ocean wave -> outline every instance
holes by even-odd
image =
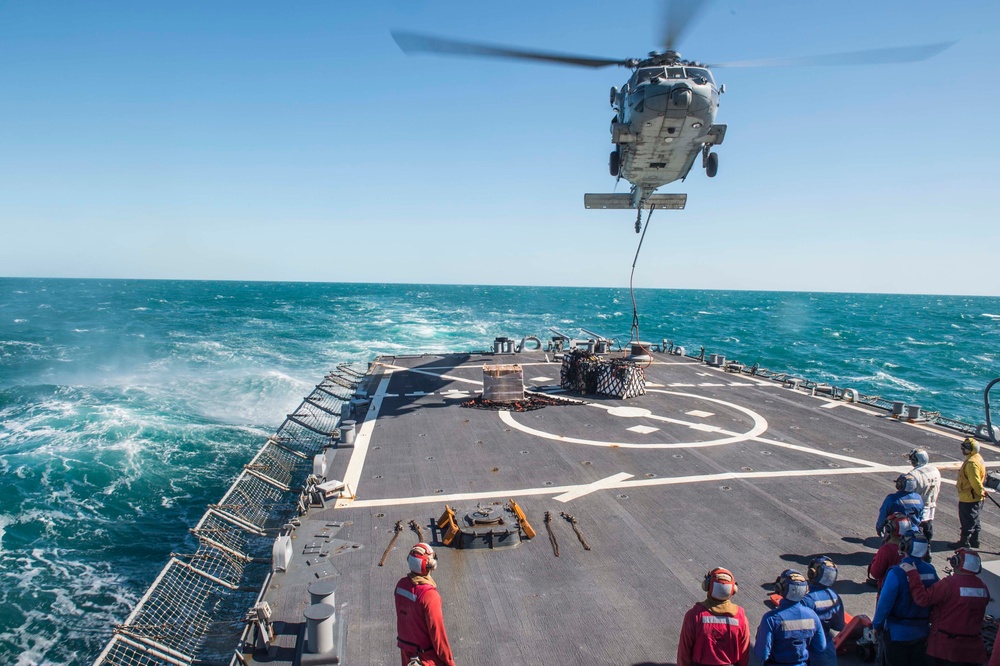
[[[993,320],[1000,320],[1000,314],[994,314],[984,313],[980,316],[989,318]]]

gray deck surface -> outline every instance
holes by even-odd
[[[382,567],[377,566],[397,520],[418,520],[427,534],[446,503],[459,510],[516,498],[539,536],[512,549],[488,551],[438,547],[440,567],[434,576],[443,597],[446,624],[458,664],[673,664],[682,614],[704,595],[699,586],[706,571],[719,565],[732,569],[741,586],[736,598],[756,631],[772,581],[784,567],[804,570],[813,555],[829,554],[840,567],[839,591],[850,614],[873,614],[876,593],[865,582],[865,570],[880,542],[873,532],[878,508],[898,473],[909,468],[902,455],[916,445],[929,449],[934,464],[959,462],[960,435],[891,419],[878,409],[836,402],[770,381],[727,373],[687,358],[654,354],[655,363],[646,369],[647,395],[626,401],[587,396],[582,404],[508,415],[459,406],[481,388],[482,364],[517,362],[523,365],[526,386],[557,386],[561,366],[534,352],[514,356],[436,355],[380,358],[362,387],[375,398],[355,447],[339,449],[331,476],[344,479],[352,456],[366,456],[355,486],[356,498],[307,513],[296,533],[296,554],[290,572],[276,574],[266,596],[282,629],[281,649],[258,663],[290,663],[308,596],[304,587],[323,569],[338,583],[338,603],[347,603],[348,632],[344,664],[397,664],[393,585],[406,572],[405,555],[418,537],[407,527]],[[938,507],[934,551],[941,554],[958,533],[956,489],[945,481]],[[346,547],[322,560],[301,553],[326,524],[342,523],[329,545]],[[556,498],[565,492],[623,473],[632,477],[563,502]],[[541,517],[551,510],[561,555],[554,557]],[[585,552],[560,511],[574,515],[593,550]],[[1000,530],[984,522],[984,551],[1000,549]],[[933,563],[941,570],[945,557],[936,553]],[[945,479],[955,479],[955,468],[942,470]],[[642,433],[628,430],[637,426],[656,429]],[[376,394],[385,377],[384,397]]]

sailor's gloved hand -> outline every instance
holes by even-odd
[[[911,563],[902,563],[898,566],[905,572],[916,571],[916,566]]]

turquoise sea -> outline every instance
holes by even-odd
[[[549,337],[549,326],[576,335],[581,327],[627,341],[632,317],[630,294],[625,289],[419,285],[0,279],[0,664],[88,664],[106,643],[112,625],[125,617],[172,552],[192,552],[188,531],[210,502],[217,500],[250,457],[329,368],[342,361],[369,361],[378,352],[454,351],[487,348],[496,335]],[[700,346],[729,358],[918,404],[973,423],[984,422],[982,390],[1000,371],[1000,298],[983,297],[672,290],[637,290],[642,339],[669,339],[696,352]]]

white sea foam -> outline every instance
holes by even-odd
[[[21,318],[17,318],[12,321],[15,323],[25,323],[29,320]]]
[[[981,316],[989,318],[993,320],[1000,320],[1000,314],[996,314],[984,313]]]

